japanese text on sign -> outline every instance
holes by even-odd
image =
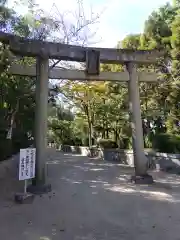
[[[19,170],[19,180],[23,180],[30,179],[35,177],[35,167],[36,149],[34,148],[28,148],[26,149],[20,149],[20,153]]]

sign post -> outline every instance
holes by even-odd
[[[25,149],[20,149],[19,168],[19,179],[20,181],[24,181],[24,189],[23,193],[16,193],[15,196],[15,201],[19,203],[21,203],[28,202],[33,200],[34,196],[33,194],[27,192],[27,186],[28,180],[34,178],[35,176],[35,167],[36,153],[36,149],[34,148],[29,148]]]

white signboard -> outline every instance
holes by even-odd
[[[23,180],[30,179],[35,177],[35,165],[36,153],[36,149],[34,148],[29,148],[25,149],[20,149],[20,153],[19,168],[19,180]]]

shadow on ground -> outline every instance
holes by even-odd
[[[0,233],[2,239],[25,240],[54,240],[59,239],[66,240],[78,240],[82,239],[87,240],[95,240],[138,239],[148,240],[161,238],[167,240],[174,240],[179,239],[180,209],[180,176],[159,172],[151,172],[155,180],[155,184],[150,186],[141,186],[131,184],[128,180],[131,174],[133,174],[133,169],[123,165],[95,160],[90,160],[86,157],[75,155],[64,154],[57,152],[50,155],[48,159],[48,179],[52,184],[53,192],[49,194],[41,196],[37,196],[33,204],[29,205],[16,205],[10,201],[5,200],[6,204],[1,206]]]

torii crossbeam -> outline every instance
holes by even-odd
[[[153,182],[152,177],[147,174],[146,159],[144,152],[144,148],[142,124],[139,93],[139,81],[146,81],[148,82],[157,81],[157,75],[154,73],[138,73],[136,70],[136,64],[150,64],[156,62],[162,55],[162,53],[158,51],[146,51],[122,49],[92,48],[88,48],[64,44],[27,39],[1,32],[0,33],[0,41],[9,45],[11,51],[16,55],[34,57],[38,60],[36,66],[26,67],[18,65],[12,65],[9,71],[13,74],[36,76],[37,77],[36,86],[36,118],[35,122],[36,128],[35,140],[36,152],[36,185],[30,190],[36,192],[41,191],[46,191],[46,187],[45,166],[45,154],[47,146],[47,115],[48,93],[48,78],[78,80],[93,80],[102,81],[106,80],[122,82],[120,81],[128,82],[130,115],[132,131],[135,172],[133,179],[136,182],[149,183]],[[56,68],[49,70],[49,59],[55,59],[71,61],[86,62],[87,69],[85,71],[63,70]],[[120,73],[99,73],[99,63],[112,63],[117,64],[124,63],[127,67],[127,71]]]
[[[102,81],[123,82],[129,82],[130,80],[129,74],[128,71],[120,72],[102,72],[101,71],[99,75],[88,75],[82,70],[77,70],[63,69],[56,67],[54,68],[49,70],[49,79],[63,79],[83,81]],[[28,76],[36,77],[36,66],[34,65],[30,66],[21,64],[12,64],[9,70],[9,73],[13,75],[17,75]],[[157,81],[157,75],[156,73],[142,72],[137,72],[137,77],[139,82],[153,82]]]

